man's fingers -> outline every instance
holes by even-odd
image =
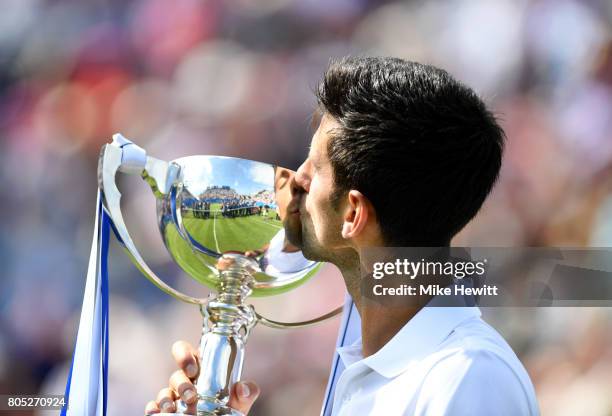
[[[229,404],[230,407],[243,413],[247,414],[260,393],[259,387],[254,382],[239,382],[234,385]]]
[[[197,397],[196,390],[193,384],[189,378],[185,374],[182,370],[174,371],[169,380],[169,384],[170,388],[174,391],[175,395],[179,397],[187,404],[189,404],[197,402]]]
[[[188,407],[188,414],[195,414],[195,407],[197,403],[197,395],[195,387],[192,382],[197,376],[199,372],[199,364],[197,358],[197,351],[188,343],[184,341],[178,341],[172,345],[172,353],[175,360],[181,370],[174,372],[170,378],[169,383],[169,388],[162,389],[159,393],[155,402],[148,403],[145,409],[146,414],[153,414],[161,412],[171,413],[176,411],[176,407],[175,400],[182,400]],[[228,405],[241,413],[248,414],[253,404],[259,395],[260,391],[258,386],[252,382],[239,382],[234,385]]]
[[[173,344],[172,349],[172,353],[175,360],[179,367],[190,379],[194,379],[198,374],[199,370],[199,366],[196,358],[197,356],[197,352],[188,342],[182,341],[178,341]]]
[[[183,407],[180,408],[184,409],[182,414],[189,415],[196,415],[197,407],[197,399],[194,403],[190,404],[187,405],[186,409]],[[184,405],[179,405],[179,403],[177,400],[175,403],[177,409],[179,409],[179,406],[183,406]]]
[[[172,390],[168,388],[163,388],[158,394],[156,400],[158,406],[161,411],[167,413],[173,412],[176,410],[174,402],[177,398]]]
[[[156,402],[155,401],[152,401],[148,402],[145,408],[145,415],[150,415],[158,413],[160,413],[160,410]]]

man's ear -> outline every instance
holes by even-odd
[[[373,207],[369,200],[360,192],[356,190],[350,190],[347,195],[348,201],[344,214],[342,230],[342,237],[345,239],[353,239],[357,237],[362,236],[369,221],[373,221],[374,217]]]

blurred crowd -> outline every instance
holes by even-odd
[[[0,16],[0,389],[0,393],[63,392],[75,338],[94,219],[97,157],[101,146],[119,131],[164,161],[192,154],[236,156],[296,168],[305,156],[311,135],[310,119],[315,103],[313,90],[331,58],[349,55],[391,55],[441,66],[474,88],[497,114],[509,138],[501,180],[479,216],[455,239],[454,245],[611,247],[612,239],[612,2],[605,0],[440,0],[399,2],[376,0],[89,0],[3,0]],[[533,378],[544,415],[612,415],[612,312],[605,308],[485,310],[519,354]],[[115,243],[111,255],[111,323],[110,414],[137,414],[165,383],[172,370],[170,346],[178,338],[196,343],[201,319],[198,310],[170,299],[141,277]],[[335,320],[316,328],[288,331],[255,328],[247,350],[244,377],[256,380],[264,391],[253,412],[257,415],[314,415],[321,404],[339,322]],[[180,273],[167,254],[157,232],[153,195],[139,178],[121,179],[126,216],[136,242],[153,268],[170,283],[193,293],[206,292]],[[344,289],[338,271],[329,265],[316,279],[292,293],[273,299],[256,300],[259,309],[279,320],[305,319],[341,303]]]

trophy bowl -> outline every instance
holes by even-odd
[[[195,383],[198,396],[197,415],[241,415],[227,406],[233,386],[241,376],[246,341],[253,327],[258,323],[275,328],[294,328],[312,325],[337,315],[342,307],[316,318],[301,322],[281,322],[262,317],[246,301],[249,296],[269,296],[283,293],[304,283],[317,272],[321,264],[304,258],[299,248],[291,244],[285,236],[285,230],[300,226],[299,217],[287,211],[291,195],[291,182],[294,172],[277,166],[243,159],[219,156],[190,156],[167,162],[148,156],[144,150],[119,134],[115,134],[112,142],[102,148],[98,168],[98,178],[103,207],[112,222],[114,231],[129,257],[139,270],[162,291],[184,302],[198,305],[204,319],[199,349],[200,372]],[[157,202],[157,219],[163,241],[174,261],[191,277],[212,290],[208,298],[198,298],[183,293],[166,284],[146,263],[130,236],[121,211],[121,196],[115,178],[118,172],[140,176],[150,185]]]
[[[219,289],[220,277],[217,263],[224,254],[245,255],[255,261],[251,296],[268,296],[282,293],[302,284],[316,272],[320,264],[304,258],[299,250],[286,241],[284,226],[300,226],[290,223],[292,219],[286,211],[290,197],[290,179],[295,173],[287,169],[263,163],[238,158],[215,156],[189,156],[169,162],[181,172],[171,186],[170,191],[157,200],[158,223],[166,247],[177,264],[191,277],[215,290]]]

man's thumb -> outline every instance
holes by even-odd
[[[241,412],[246,415],[250,410],[253,404],[261,392],[259,388],[254,382],[242,382],[242,381],[235,384],[230,398],[229,405],[232,408]]]

